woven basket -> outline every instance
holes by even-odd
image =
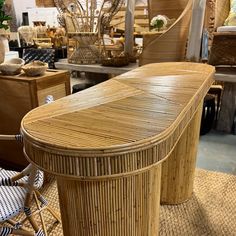
[[[213,43],[211,49],[209,61],[208,63],[211,65],[236,65],[236,56],[235,58],[236,52],[236,33],[225,33],[221,32],[223,33],[215,33],[213,40]]]

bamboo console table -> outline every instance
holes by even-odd
[[[151,236],[158,235],[159,210],[160,202],[168,204],[176,204],[184,202],[192,196],[194,173],[203,99],[213,82],[214,70],[212,66],[194,63],[162,63],[147,65],[116,77],[81,92],[61,99],[51,104],[37,108],[26,115],[22,121],[22,130],[24,141],[25,152],[30,162],[57,177],[60,205],[62,217],[64,236],[89,236],[93,235],[106,236]]]

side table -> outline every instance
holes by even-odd
[[[36,77],[26,77],[24,73],[14,76],[4,76],[0,74],[0,101],[1,99],[0,108],[0,134],[15,134],[19,133],[21,120],[26,113],[32,109],[45,103],[45,99],[47,95],[52,95],[56,99],[63,97],[70,94],[70,75],[68,71],[48,70],[45,75]],[[10,142],[6,141],[0,145],[0,166],[5,167],[10,167],[14,169],[19,169],[26,166],[27,162],[22,151],[22,145],[16,142]]]

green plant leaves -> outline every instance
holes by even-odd
[[[0,29],[5,29],[6,31],[9,27],[7,23],[3,23],[7,21],[8,21],[12,19],[12,17],[8,15],[6,15],[3,8],[4,8],[4,0],[0,0]]]

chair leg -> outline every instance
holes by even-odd
[[[7,223],[11,224],[14,227],[2,227],[11,231],[12,229],[12,233],[11,234],[21,235],[25,236],[23,235],[31,235],[29,236],[34,235],[32,236],[39,235],[44,235],[42,231],[41,230],[40,228],[36,233],[34,232],[29,231],[28,229],[23,226],[22,227],[23,222],[27,221],[28,219],[28,217],[25,217],[22,221],[18,222],[15,221],[11,219],[7,220]],[[18,223],[20,226],[18,229],[16,226]],[[2,235],[0,230],[0,236],[6,235],[4,234]]]
[[[58,213],[49,206],[47,206],[46,210],[48,210],[55,219],[56,219],[58,223],[61,223],[61,219]]]
[[[11,219],[10,219],[6,221],[8,222],[6,223],[8,223],[13,226],[14,226],[15,229],[16,227],[16,225],[19,224],[21,225],[20,228],[21,230],[26,231],[27,231],[27,227],[26,229],[23,225],[22,227],[22,221],[21,222],[17,222]]]
[[[218,120],[218,116],[220,107],[221,95],[221,91],[222,90],[218,91],[217,98],[217,105],[216,118],[216,122]]]
[[[15,235],[30,236],[35,236],[35,233],[33,232],[25,231],[21,229],[13,229],[12,234],[14,235],[15,233]]]
[[[27,193],[25,203],[24,212],[28,220],[36,233],[35,235],[44,236],[44,234],[42,230],[40,229],[33,216],[31,210],[30,206],[31,196],[33,196],[33,191],[29,191],[31,192]]]
[[[0,236],[16,235],[29,236],[35,236],[35,233],[34,232],[30,232],[22,229],[14,229],[10,227],[1,227],[0,230]]]
[[[31,210],[29,206],[29,204],[25,204],[24,211],[24,212],[26,216],[28,221],[29,221],[33,228],[35,232],[38,232],[40,228],[39,227],[33,217]]]
[[[37,207],[38,211],[39,209],[39,214],[42,224],[42,226],[45,236],[47,236],[47,229],[46,228],[44,219],[42,211],[40,211],[41,207],[40,206],[39,201],[35,192],[33,193],[34,197]]]
[[[57,222],[61,223],[61,219],[59,213],[53,209],[49,206],[47,201],[46,200],[40,193],[38,190],[35,190],[35,193],[39,201],[45,206],[45,210],[48,210],[51,214],[57,221]]]

